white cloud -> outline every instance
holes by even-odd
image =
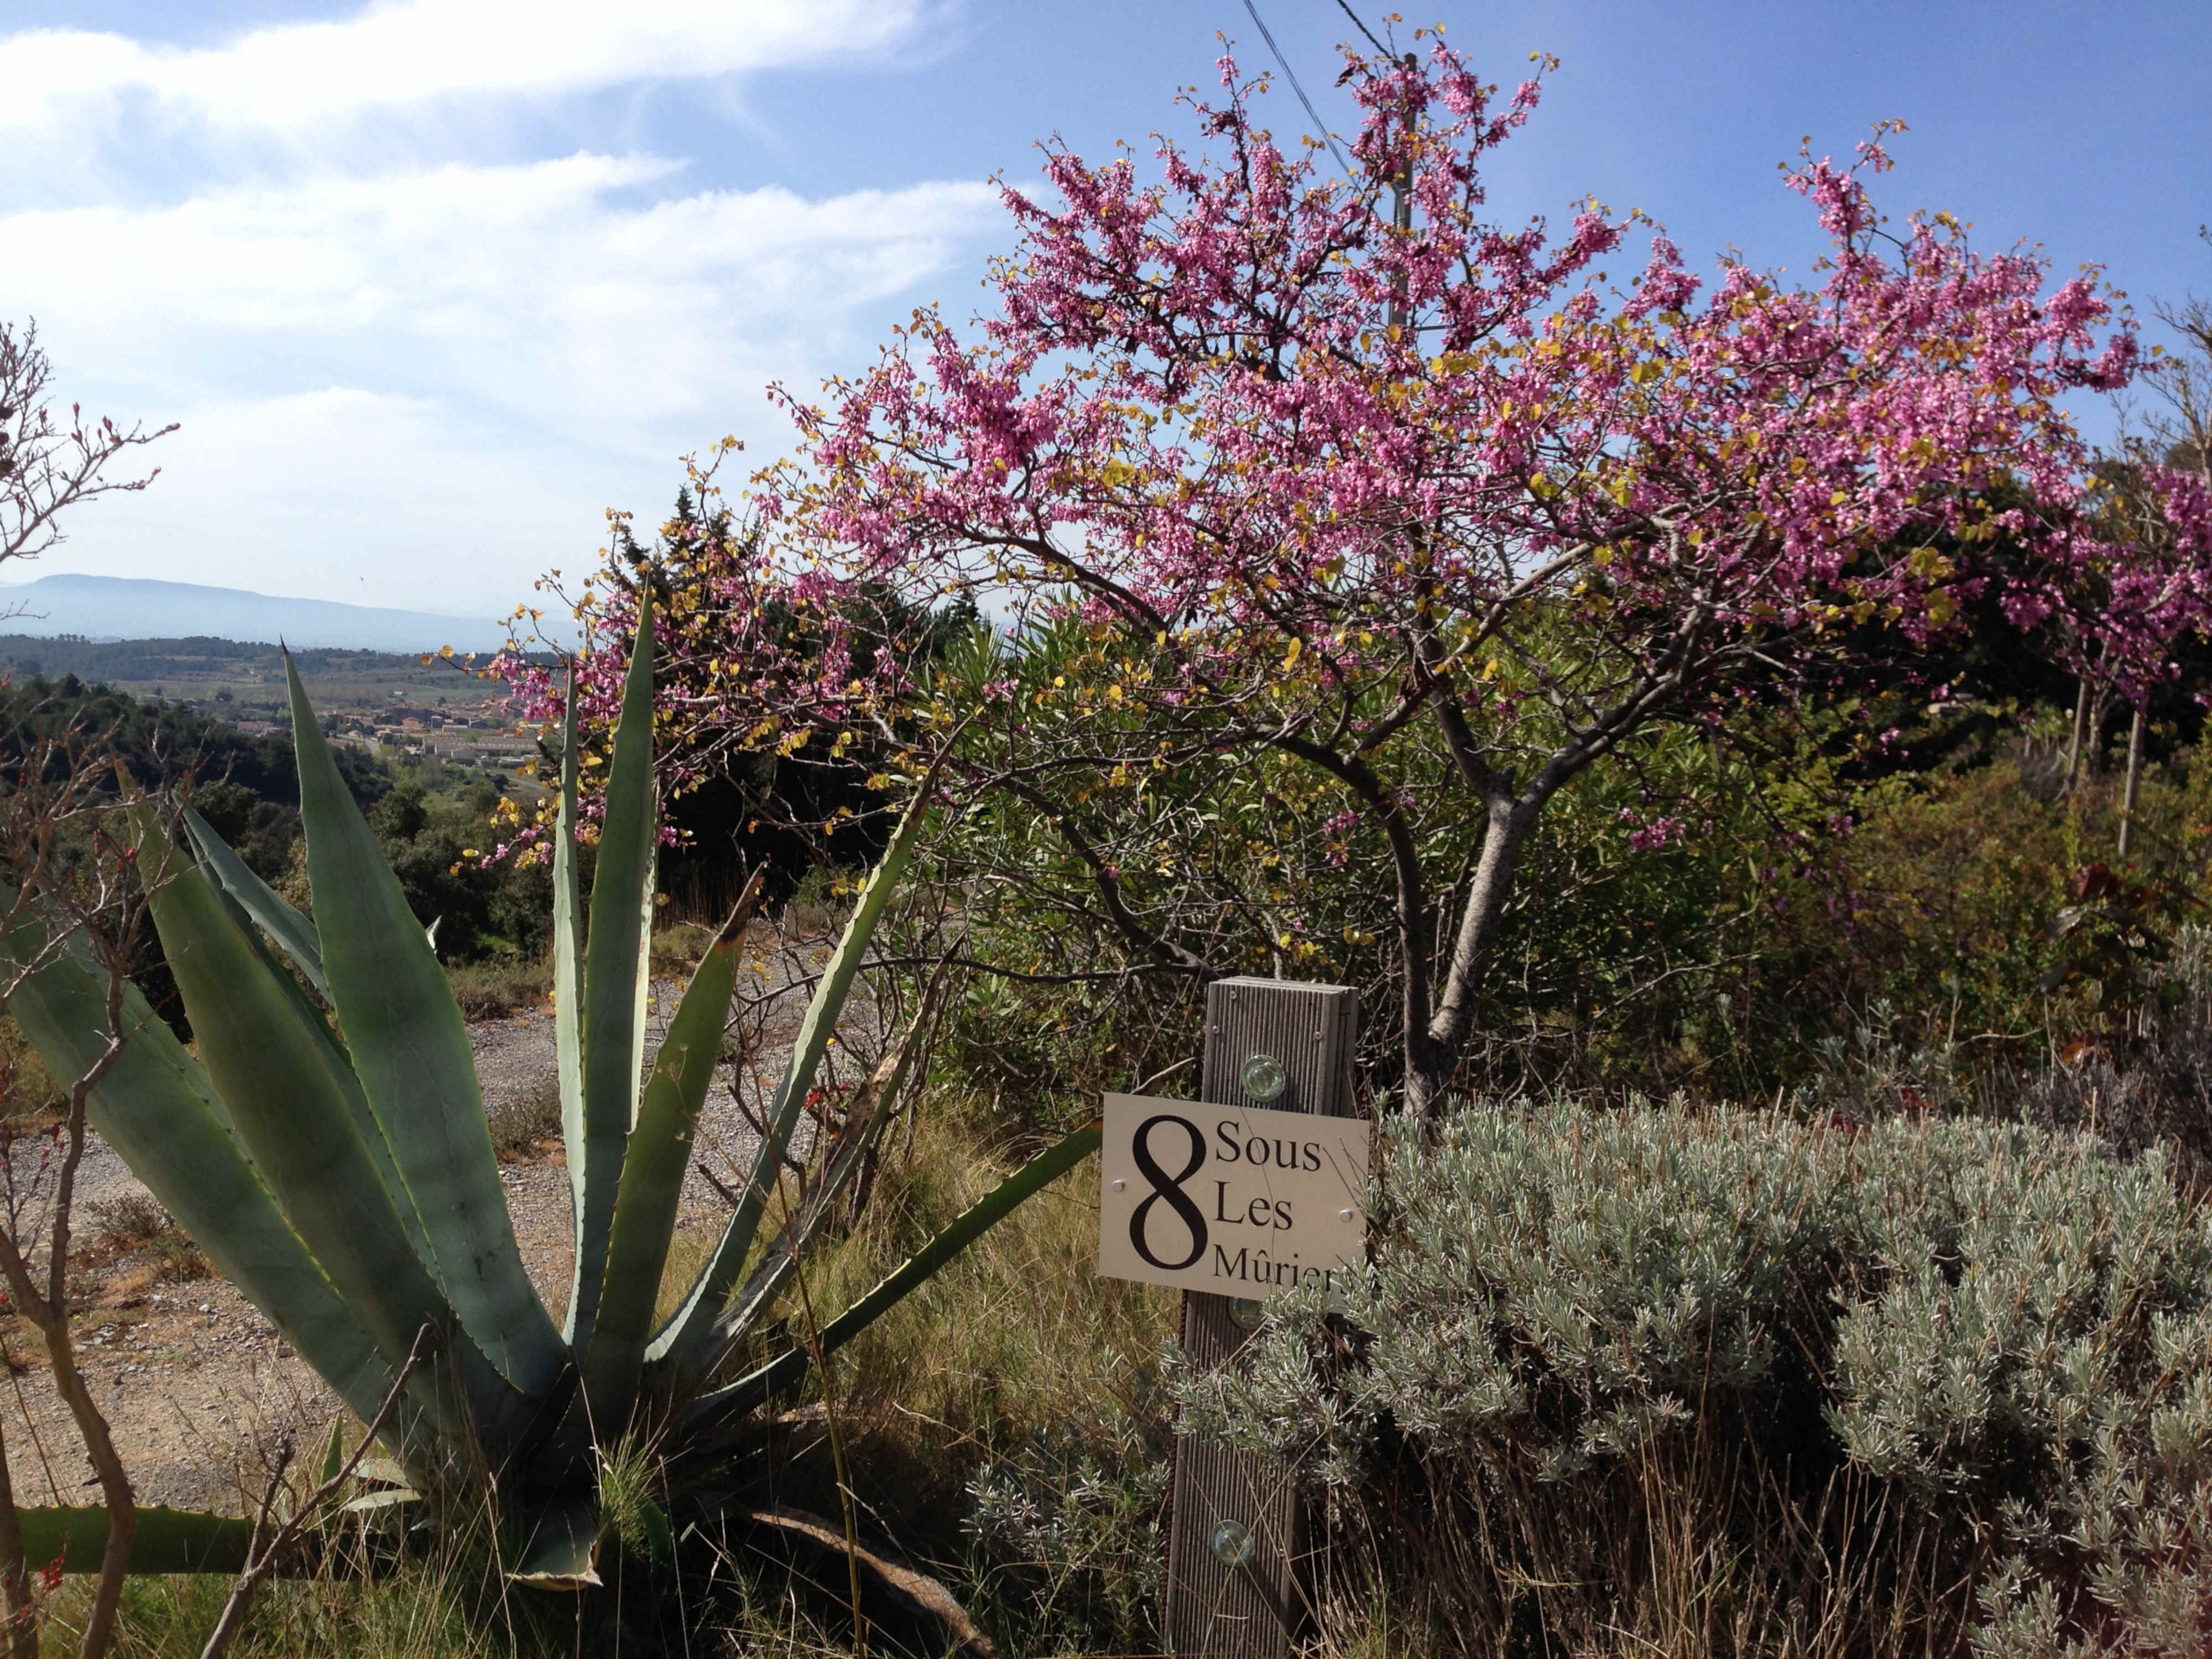
[[[57,570],[187,580],[270,593],[494,617],[529,597],[531,580],[552,566],[581,569],[604,536],[603,507],[642,482],[603,456],[540,446],[517,447],[459,419],[433,401],[337,388],[188,409],[180,429],[149,454],[163,472],[145,493],[100,501],[71,520],[69,542],[35,566],[9,573],[17,582]],[[662,469],[653,500],[672,492],[672,469]]]
[[[7,305],[40,316],[59,352],[119,364],[191,398],[276,380],[289,392],[337,378],[397,391],[459,393],[526,421],[621,444],[659,441],[652,428],[699,419],[757,390],[760,380],[805,368],[809,347],[851,314],[942,270],[998,220],[995,193],[981,183],[937,183],[809,202],[786,190],[703,191],[661,202],[632,200],[635,187],[665,181],[675,167],[655,158],[584,155],[521,166],[452,166],[428,171],[214,191],[169,207],[39,210],[0,217],[0,245],[38,251],[9,273]]]
[[[67,29],[22,31],[0,38],[0,85],[10,89],[0,106],[0,128],[44,129],[72,114],[112,114],[127,100],[146,98],[171,118],[203,122],[213,127],[300,131],[385,108],[464,96],[546,98],[653,79],[720,76],[882,50],[908,40],[928,15],[921,0],[405,0],[371,6],[350,18],[258,27],[216,47],[149,46],[118,34]]]
[[[153,575],[417,608],[503,607],[550,564],[578,566],[603,537],[603,507],[634,507],[650,520],[674,492],[677,456],[736,430],[763,456],[789,442],[788,422],[765,404],[765,383],[781,378],[803,389],[870,348],[873,308],[968,258],[1000,217],[995,192],[981,183],[943,183],[809,201],[781,188],[635,199],[674,170],[662,160],[581,155],[557,161],[218,191],[169,207],[43,210],[0,217],[0,246],[39,250],[8,272],[8,311],[36,316],[65,383],[96,386],[101,410],[183,424],[156,453],[164,475],[146,494],[85,514],[49,568]]]
[[[47,568],[150,575],[432,610],[506,608],[550,565],[579,567],[604,537],[603,507],[635,507],[650,520],[673,495],[677,457],[731,431],[773,454],[791,435],[762,389],[778,379],[800,388],[865,362],[897,300],[932,298],[931,279],[967,270],[1003,222],[989,185],[956,180],[810,199],[786,187],[721,188],[687,158],[619,151],[620,137],[564,155],[523,147],[514,112],[544,113],[563,132],[592,91],[816,64],[865,63],[921,44],[951,0],[392,0],[337,21],[259,27],[210,47],[179,47],[74,29],[0,34],[0,316],[37,319],[63,385],[98,411],[184,427],[157,452],[164,475],[149,492],[87,509]]]

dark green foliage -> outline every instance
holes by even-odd
[[[700,921],[719,920],[756,867],[769,868],[768,897],[780,907],[815,872],[826,867],[855,873],[881,857],[891,830],[881,782],[869,786],[892,751],[879,731],[866,727],[851,731],[837,749],[817,741],[787,753],[719,743],[704,753],[662,757],[682,781],[669,790],[662,809],[677,837],[659,858],[661,886],[683,913]],[[632,589],[647,570],[663,616],[672,621],[661,677],[712,704],[722,700],[711,663],[730,655],[731,646],[711,628],[697,632],[697,619],[720,616],[726,572],[757,550],[759,526],[735,515],[710,489],[704,501],[684,488],[650,554],[625,520],[617,520],[607,577],[614,586]],[[933,609],[919,608],[890,587],[878,586],[859,595],[846,615],[854,629],[842,642],[854,675],[867,679],[886,651],[904,653],[910,672],[919,672],[975,624],[978,612],[964,598]],[[817,660],[823,640],[818,620],[780,605],[763,613],[780,647]]]
[[[208,793],[213,805],[200,808],[212,823],[240,828],[258,857],[273,858],[283,823],[295,827],[299,788],[290,738],[280,733],[250,734],[178,705],[138,697],[65,673],[59,678],[0,681],[0,767],[15,763],[42,739],[70,750],[112,754],[138,783],[151,789],[190,785]],[[356,801],[368,807],[392,787],[392,774],[381,760],[357,748],[338,750],[339,770]]]
[[[74,745],[112,751],[142,786],[173,785],[185,779],[234,784],[266,800],[296,808],[299,790],[289,739],[271,734],[250,736],[216,720],[166,702],[143,701],[66,672],[55,680],[39,676],[0,683],[0,754],[19,757],[40,739],[60,740],[74,736]],[[368,776],[380,769],[356,765],[356,793],[372,799],[380,789]]]
[[[39,739],[64,740],[79,751],[114,754],[138,782],[149,787],[181,787],[211,828],[262,879],[282,888],[294,877],[301,850],[298,775],[289,733],[250,734],[174,704],[143,700],[65,674],[56,681],[38,678],[0,684],[0,757],[25,755]],[[399,875],[411,908],[426,927],[436,921],[441,957],[450,963],[540,956],[550,935],[550,876],[544,868],[484,863],[480,856],[511,833],[498,825],[499,790],[484,780],[434,793],[426,781],[445,781],[435,765],[393,767],[368,750],[348,745],[332,749],[339,773],[354,800],[366,810]],[[150,969],[158,1003],[168,1012],[164,976],[157,961]]]
[[[1294,1292],[1275,1309],[1248,1373],[1185,1382],[1189,1419],[1209,1434],[1285,1455],[1328,1493],[1367,1564],[1451,1607],[1462,1651],[1579,1651],[1607,1630],[1651,1631],[1703,1599],[1692,1624],[1753,1614],[1753,1646],[1879,1652],[1903,1631],[1945,1651],[1976,1626],[1987,1652],[2028,1656],[2124,1638],[2133,1653],[2200,1652],[2212,1596],[2212,1220],[2181,1194],[2156,1152],[2124,1164],[2088,1139],[1986,1122],[1893,1118],[1864,1129],[1753,1115],[1566,1107],[1468,1109],[1427,1142],[1418,1127],[1392,1130],[1378,1194],[1376,1261],[1331,1307],[1317,1291]]]
[[[222,781],[201,786],[191,793],[191,804],[222,839],[263,879],[272,884],[282,882],[290,867],[300,830],[296,805],[265,798],[243,784]]]
[[[427,927],[436,923],[438,954],[448,963],[465,963],[499,955],[535,959],[550,941],[551,890],[550,872],[542,866],[484,865],[481,857],[500,837],[492,820],[500,799],[490,785],[476,784],[458,796],[431,796],[415,781],[403,776],[400,784],[372,807],[368,816],[416,916]]]

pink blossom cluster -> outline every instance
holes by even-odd
[[[1258,88],[1223,60],[1220,100],[1191,106],[1217,156],[1159,142],[1153,170],[1048,150],[1045,192],[1004,191],[1021,246],[994,270],[998,310],[970,331],[921,311],[868,370],[813,404],[780,392],[804,440],[804,454],[756,477],[762,536],[722,550],[691,635],[683,617],[662,702],[675,726],[763,748],[885,711],[909,692],[902,653],[882,649],[860,666],[849,635],[872,593],[924,604],[965,592],[1001,617],[1082,616],[1159,653],[1162,707],[1221,706],[1261,685],[1432,684],[1508,720],[1531,698],[1552,717],[1662,686],[1678,705],[1723,696],[1729,671],[1787,665],[1874,624],[1923,642],[1990,596],[2021,627],[2050,626],[2060,653],[2136,691],[2167,671],[2172,640],[2211,615],[2212,501],[2181,474],[2158,480],[2172,532],[2157,549],[2108,536],[2092,508],[2088,455],[2061,404],[2071,390],[2119,388],[2140,370],[2135,329],[2090,275],[2053,284],[2039,252],[1982,252],[1946,213],[1885,224],[1867,182],[1888,167],[1887,123],[1843,166],[1808,153],[1787,175],[1831,239],[1816,286],[1729,262],[1707,283],[1654,230],[1639,270],[1624,253],[1639,217],[1582,204],[1563,232],[1487,220],[1482,164],[1537,108],[1539,79],[1502,95],[1439,40],[1420,56],[1347,60],[1363,115],[1348,179],[1329,176],[1319,146],[1285,149],[1257,120]],[[583,673],[586,721],[611,717],[617,673],[602,652]],[[520,709],[545,715],[560,697],[547,675],[514,668]],[[625,600],[608,589],[591,610],[601,641],[626,637]]]
[[[1682,819],[1670,814],[1646,818],[1632,808],[1623,807],[1619,815],[1621,823],[1633,826],[1627,840],[1632,851],[1644,852],[1662,848],[1687,834],[1687,826]]]

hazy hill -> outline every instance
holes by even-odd
[[[96,641],[76,636],[36,637],[0,631],[0,679],[76,679],[154,702],[189,708],[251,730],[289,725],[283,658],[275,645],[204,637]],[[443,659],[433,653],[301,647],[292,656],[318,711],[357,726],[377,726],[414,719],[427,731],[471,727],[479,744],[506,726],[495,706],[500,686],[465,672],[468,658]]]
[[[96,641],[170,639],[201,635],[234,641],[386,652],[420,652],[450,644],[461,652],[494,649],[505,639],[505,629],[487,619],[363,606],[329,601],[271,597],[246,591],[183,583],[58,573],[25,585],[0,585],[0,629],[10,634],[48,637],[71,634]]]

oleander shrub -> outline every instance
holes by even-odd
[[[1275,1304],[1245,1374],[1179,1379],[1186,1420],[1200,1431],[1289,1459],[1320,1499],[1335,1604],[1323,1626],[1379,1583],[1440,1613],[1430,1640],[1461,1652],[2136,1654],[2203,1652],[2212,1621],[2212,1224],[2175,1182],[2160,1150],[2122,1162],[2090,1138],[1990,1121],[1893,1118],[1869,1126],[1648,1106],[1612,1113],[1565,1105],[1464,1109],[1429,1137],[1401,1123],[1385,1133],[1371,1267],[1333,1307],[1305,1291]]]

